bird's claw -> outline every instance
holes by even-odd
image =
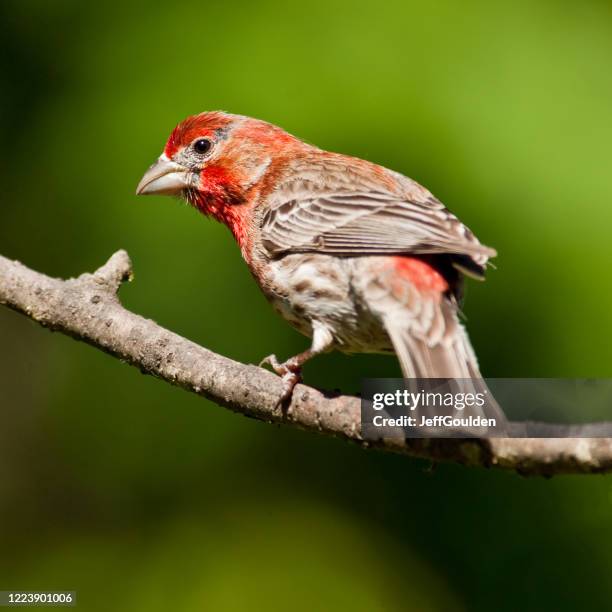
[[[263,359],[258,366],[269,365],[274,372],[282,378],[282,391],[275,408],[281,408],[286,405],[291,399],[294,387],[301,381],[301,369],[292,358],[281,364],[275,355],[271,354]]]
[[[278,374],[281,374],[280,370],[282,369],[282,364],[280,364],[275,354],[271,354],[263,358],[259,364],[259,367],[262,367],[266,365],[270,366],[272,370]]]
[[[287,371],[282,377],[282,391],[276,405],[277,408],[282,408],[290,403],[295,386],[301,381],[301,375],[295,372]]]

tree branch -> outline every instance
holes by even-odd
[[[212,352],[124,308],[116,295],[121,283],[132,278],[131,261],[125,251],[118,251],[97,272],[66,280],[54,279],[29,269],[20,263],[0,256],[0,303],[24,314],[44,326],[86,342],[150,374],[207,398],[236,412],[268,422],[283,423],[351,440],[365,447],[373,447],[437,461],[453,461],[472,466],[493,466],[515,470],[526,475],[551,475],[565,473],[598,473],[612,470],[612,438],[588,438],[420,439],[384,439],[373,443],[364,441],[360,434],[360,399],[349,396],[332,397],[305,385],[297,385],[290,406],[284,411],[275,406],[282,390],[280,379],[272,373],[252,365],[244,365]]]

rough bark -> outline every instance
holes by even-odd
[[[304,385],[297,385],[290,405],[284,409],[277,407],[277,400],[281,393],[280,378],[259,367],[239,363],[210,351],[124,308],[116,295],[120,285],[131,278],[132,270],[130,259],[125,251],[118,251],[97,272],[66,280],[55,279],[32,270],[17,262],[0,257],[0,303],[24,314],[42,325],[88,343],[152,375],[209,399],[236,412],[265,421],[296,426],[350,440],[361,445],[438,461],[452,461],[471,466],[500,467],[528,475],[551,475],[565,473],[600,473],[612,470],[612,438],[396,439],[383,439],[374,443],[364,441],[360,434],[360,399],[350,396],[333,396]]]

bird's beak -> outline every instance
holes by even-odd
[[[142,178],[136,189],[136,195],[151,195],[155,194],[166,195],[179,195],[182,191],[190,186],[189,181],[189,174],[186,168],[170,160],[163,154],[146,172]]]

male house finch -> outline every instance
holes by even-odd
[[[187,118],[173,130],[160,157],[146,172],[137,188],[138,195],[161,194],[182,196],[198,210],[225,224],[231,231],[254,278],[273,307],[299,331],[313,340],[309,349],[280,364],[274,354],[264,359],[284,380],[283,400],[289,397],[300,376],[301,366],[311,357],[334,348],[347,353],[397,353],[405,378],[480,378],[480,374],[471,344],[457,314],[463,274],[483,279],[485,264],[496,252],[480,243],[471,232],[425,188],[403,175],[367,161],[319,149],[264,121],[220,112],[207,112]]]

